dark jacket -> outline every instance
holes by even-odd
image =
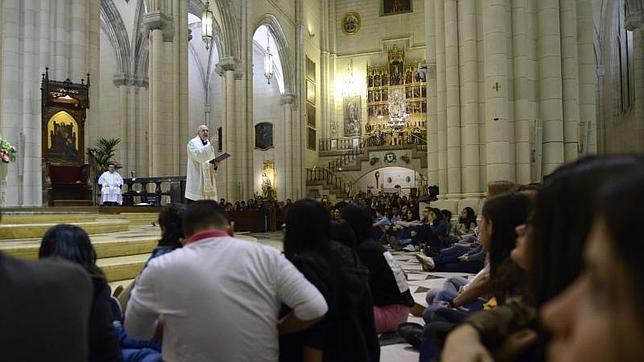
[[[113,316],[110,303],[110,288],[104,279],[97,277],[93,277],[94,295],[93,302],[91,306],[89,328],[89,362],[113,362],[122,360],[118,337],[113,327]]]
[[[338,243],[333,242],[332,251],[328,256],[317,253],[307,253],[299,256],[292,262],[303,274],[324,296],[329,308],[327,313],[322,320],[303,332],[280,337],[280,361],[301,361],[303,357],[302,353],[305,346],[323,351],[323,361],[372,362],[379,361],[380,349],[373,316],[373,304],[368,283],[368,270],[359,264],[358,259],[350,248]]]
[[[415,303],[408,287],[406,290],[400,286],[396,278],[405,278],[401,270],[398,270],[399,275],[395,275],[396,271],[392,269],[390,262],[395,263],[391,254],[379,243],[372,239],[368,239],[361,242],[357,249],[357,253],[361,262],[369,269],[369,285],[373,297],[374,305],[379,307],[398,304],[412,307]],[[406,280],[402,280],[400,284],[406,285]]]
[[[86,362],[88,355],[88,345],[87,340],[92,292],[92,284],[86,272],[80,267],[64,261],[55,260],[27,261],[19,260],[0,253],[0,361],[11,361]]]

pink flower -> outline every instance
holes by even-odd
[[[1,157],[3,162],[8,163],[10,162],[9,156],[5,153],[2,153]]]

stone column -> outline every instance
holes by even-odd
[[[292,94],[284,94],[281,99],[281,103],[284,114],[283,127],[282,134],[284,142],[281,146],[283,163],[283,171],[282,169],[284,184],[280,186],[284,189],[284,199],[289,198],[293,199],[296,197],[293,182],[294,176],[294,162],[293,157],[300,152],[296,150],[294,141],[292,142],[294,132],[293,117],[294,108],[296,105],[296,97]]]
[[[71,41],[69,57],[71,58],[71,70],[70,74],[71,78],[77,81],[78,79],[85,78],[88,71],[86,61],[86,48],[87,42],[86,35],[87,31],[86,22],[86,8],[88,4],[88,0],[71,0],[71,19],[70,23]]]
[[[169,125],[168,116],[170,109],[167,100],[166,79],[168,75],[167,54],[164,44],[165,41],[171,41],[174,33],[172,23],[172,18],[159,11],[154,11],[144,15],[144,24],[149,31],[150,45],[149,65],[150,85],[150,108],[148,132],[148,176],[169,176],[172,172],[172,165],[168,160],[173,160],[171,139],[175,132],[168,134]]]
[[[237,143],[235,128],[240,126],[237,119],[235,70],[237,69],[239,62],[236,58],[229,57],[221,59],[217,66],[218,73],[222,75],[224,79],[224,100],[223,138],[223,151],[231,153],[232,157],[228,160],[223,162],[220,171],[224,173],[225,186],[218,185],[220,197],[225,197],[227,200],[236,201],[239,197],[238,193],[240,180],[238,176],[239,166],[243,155],[238,154]]]
[[[562,96],[563,108],[562,108],[564,132],[564,162],[571,162],[577,158],[581,150],[578,149],[580,136],[582,137],[580,124],[578,98],[579,98],[579,86],[578,71],[579,71],[577,42],[578,37],[577,28],[577,9],[574,1],[561,1],[560,6],[561,28],[561,49],[562,83]]]
[[[69,70],[69,44],[67,41],[67,23],[69,11],[68,2],[63,0],[54,0],[55,21],[54,30],[55,34],[54,49],[54,62],[53,73],[50,67],[50,77],[61,80],[70,77]]]
[[[512,171],[512,151],[510,146],[513,140],[514,133],[509,115],[508,95],[510,84],[508,80],[508,69],[507,32],[506,28],[507,4],[506,0],[486,0],[483,6],[483,18],[485,73],[485,94],[486,104],[485,108],[486,136],[486,178],[487,182],[504,179],[514,181],[515,177]]]
[[[127,175],[128,171],[132,169],[129,163],[129,154],[134,151],[130,147],[130,134],[128,127],[130,117],[129,101],[130,96],[129,81],[128,77],[124,75],[116,75],[114,81],[115,85],[119,88],[119,103],[121,111],[119,122],[120,133],[119,158],[117,161],[123,166],[123,171],[122,175]]]
[[[583,141],[583,145],[582,154],[593,153],[597,152],[597,109],[600,107],[597,105],[598,97],[596,97],[597,81],[594,47],[593,18],[593,11],[591,6],[588,6],[588,2],[584,0],[576,0],[577,14],[577,37],[579,86],[579,113],[580,121],[585,123],[585,127],[590,129],[589,137],[579,141]],[[644,84],[644,77],[638,81],[636,80],[635,84]],[[643,67],[644,57],[641,62],[635,61],[635,64],[639,64]],[[634,41],[637,36],[637,32],[634,32]],[[639,47],[644,50],[644,43]],[[641,95],[635,99],[643,99]],[[641,38],[642,30],[640,29],[639,34]],[[641,76],[642,72],[635,72]],[[644,117],[644,114],[640,113],[640,117]],[[641,107],[644,102],[640,102]]]
[[[437,117],[438,110],[437,101],[436,53],[436,43],[437,41],[435,33],[435,17],[436,19],[434,0],[425,0],[425,11],[426,37],[427,71],[426,78],[427,82],[428,114],[427,125],[428,155],[428,185],[438,185],[439,152],[438,148]]]
[[[457,0],[445,0],[444,6],[445,26],[445,57],[446,85],[447,149],[447,174],[448,184],[446,196],[451,199],[457,199],[461,197],[462,188],[461,190],[461,138],[460,87],[459,64],[459,36]]]
[[[444,8],[445,0],[434,0],[435,31],[436,63],[436,98],[437,110],[436,117],[438,145],[438,184],[441,197],[444,197],[448,192],[448,185],[447,168],[448,164],[447,145],[447,117],[446,113],[447,109],[446,104],[447,91],[446,84],[445,22],[444,13]]]
[[[513,0],[512,13],[513,52],[514,90],[515,136],[516,168],[516,179],[518,183],[526,184],[531,182],[531,125],[534,120],[538,118],[535,95],[537,91],[537,81],[535,57],[536,45],[534,37],[529,35],[528,31],[536,27],[535,21],[534,2],[519,0]]]
[[[539,0],[538,5],[538,51],[540,82],[539,96],[540,100],[539,110],[543,125],[543,175],[553,172],[558,166],[564,162],[564,136],[562,106],[563,93],[562,89],[561,54],[559,0]]]
[[[463,0],[458,3],[458,12],[459,16],[458,23],[459,30],[460,60],[463,75],[460,81],[460,102],[462,106],[462,142],[461,153],[463,188],[463,197],[477,199],[482,196],[480,177],[480,151],[479,128],[479,119],[483,117],[479,116],[479,86],[478,55],[476,0]]]

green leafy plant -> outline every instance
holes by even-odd
[[[113,163],[115,164],[117,169],[121,168],[121,166],[113,160],[116,152],[116,149],[121,140],[118,138],[99,138],[96,143],[96,146],[87,148],[87,155],[91,171],[96,178],[103,173],[107,168],[108,164]]]
[[[13,146],[7,141],[1,138],[0,139],[0,158],[2,162],[6,163],[15,162],[16,158],[16,148]]]

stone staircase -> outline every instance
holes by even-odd
[[[158,214],[154,212],[107,214],[100,214],[96,212],[56,213],[25,213],[4,214],[0,226],[0,251],[24,259],[37,260],[41,237],[48,228],[59,223],[66,223],[78,225],[88,232],[97,252],[97,263],[103,270],[108,280],[112,285],[119,284],[126,284],[137,276],[155,246],[160,236],[160,228],[155,225]]]
[[[320,151],[319,166],[307,170],[307,177],[306,182],[308,195],[315,197],[326,195],[333,201],[340,200],[357,192],[354,187],[357,180],[372,169],[390,166],[399,166],[418,169],[416,170],[427,169],[427,146],[423,144],[388,145],[373,147],[365,147],[361,144],[349,150],[331,151]],[[397,164],[393,163],[387,163],[382,159],[385,153],[396,153],[402,156]],[[415,164],[417,167],[409,167]]]

